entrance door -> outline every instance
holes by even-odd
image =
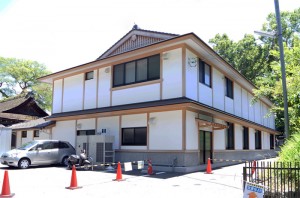
[[[199,138],[199,142],[200,164],[206,164],[208,159],[208,158],[212,158],[212,133],[207,131],[200,131]]]
[[[16,147],[16,142],[17,136],[16,132],[12,132],[11,141],[11,149],[15,149]]]

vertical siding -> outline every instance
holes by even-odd
[[[240,117],[242,117],[242,92],[241,87],[237,84],[235,82],[234,87],[234,114]]]
[[[222,74],[217,70],[213,68],[213,107],[217,108],[224,111],[225,95],[225,89],[224,78],[223,74]]]
[[[255,114],[254,103],[252,106],[251,101],[251,100],[253,97],[249,92],[248,94],[248,98],[249,104],[248,109],[249,107],[249,120],[255,122]]]
[[[188,50],[186,50],[186,73],[186,79],[185,77],[186,83],[186,97],[190,98],[196,101],[198,100],[198,78],[198,60],[196,55],[192,53]],[[197,64],[195,66],[189,64],[189,60],[196,60]]]
[[[63,103],[63,111],[65,112],[78,110],[82,110],[83,106],[83,79],[84,75],[82,74],[78,74],[80,75],[77,75],[70,77],[64,79],[64,84]]]
[[[253,128],[249,128],[249,150],[255,150],[255,130]]]
[[[97,74],[97,70],[95,70],[94,73],[94,78],[90,80],[86,80],[85,82],[84,102],[84,109],[89,109],[96,108],[96,104],[97,84],[97,80],[96,78]]]
[[[102,68],[97,71],[99,71],[98,82],[98,107],[105,107],[110,106],[110,97],[111,79],[112,67],[110,66],[108,67]]]
[[[53,113],[60,113],[62,108],[62,96],[63,86],[62,88],[63,82],[61,78],[60,80],[58,80],[54,81],[53,91],[53,95],[52,110]]]
[[[162,89],[163,87],[162,98],[165,99],[181,97],[182,97],[182,79],[182,49],[180,48],[181,49],[177,49],[166,52],[163,54],[167,54],[166,59],[162,61],[163,63],[162,68],[163,72],[162,77],[163,75]]]
[[[263,124],[262,122],[261,111],[261,103],[262,102],[258,101],[254,104],[255,112],[255,121],[256,123]]]
[[[242,89],[242,117],[245,119],[249,119],[249,107],[248,94],[246,90],[244,89]]]

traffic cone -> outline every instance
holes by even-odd
[[[112,180],[115,181],[123,181],[126,179],[122,179],[122,174],[121,165],[119,161],[117,167],[117,172],[116,179]]]
[[[148,174],[149,175],[153,175],[154,174],[153,171],[152,164],[151,160],[148,160],[148,172],[147,170]]]
[[[82,188],[82,186],[78,186],[77,184],[77,180],[76,171],[75,165],[73,165],[72,168],[72,173],[70,185],[69,187],[66,187],[66,189],[70,189],[72,190],[80,188]]]
[[[12,197],[16,194],[10,192],[10,186],[9,181],[8,172],[7,170],[4,172],[4,176],[2,188],[2,192],[0,196],[1,197]]]
[[[253,176],[254,172],[255,174],[256,168],[256,163],[255,159],[252,163],[251,175]]]
[[[205,173],[208,174],[212,174],[211,161],[211,160],[209,157],[208,160],[206,171]]]

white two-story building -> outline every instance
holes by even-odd
[[[84,64],[42,77],[40,81],[53,84],[53,103],[52,114],[48,119],[56,121],[56,125],[52,130],[52,139],[67,140],[77,147],[79,138],[83,137],[87,139],[98,136],[113,136],[113,147],[115,151],[115,161],[131,161],[151,159],[154,164],[164,166],[174,166],[181,170],[191,170],[207,162],[207,158],[235,160],[255,159],[274,154],[274,135],[278,133],[275,129],[274,117],[269,110],[273,104],[265,97],[251,105],[254,85],[223,59],[196,35],[192,33],[178,35],[139,29],[137,25],[95,61]],[[98,158],[97,147],[93,155]],[[87,148],[88,141],[81,148]]]

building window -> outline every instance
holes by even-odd
[[[85,73],[85,80],[90,80],[94,78],[94,71],[90,71],[90,72]]]
[[[243,127],[243,148],[244,150],[248,150],[249,148],[249,128],[247,127]]]
[[[274,145],[274,135],[272,134],[270,134],[270,149],[274,149],[275,148]]]
[[[34,137],[39,137],[39,130],[34,130]]]
[[[117,65],[114,66],[113,71],[113,87],[115,87],[132,84],[148,81],[152,80],[156,80],[160,78],[160,55],[155,55],[149,57],[129,62]]]
[[[226,133],[226,138],[225,136],[226,142],[226,149],[229,150],[234,150],[234,124],[232,123],[227,123],[228,127]]]
[[[203,61],[199,60],[199,82],[204,84],[210,87],[211,87],[211,67],[208,65]]]
[[[77,136],[91,135],[95,135],[95,130],[77,130]]]
[[[27,138],[27,131],[22,131],[22,138]]]
[[[262,148],[261,141],[261,131],[258,131],[258,129],[255,133],[255,149],[261,149]]]
[[[146,146],[147,144],[147,127],[139,127],[137,128],[122,128],[122,145],[125,146]]]
[[[226,96],[233,99],[233,82],[229,79],[226,77],[225,76],[226,84]]]

